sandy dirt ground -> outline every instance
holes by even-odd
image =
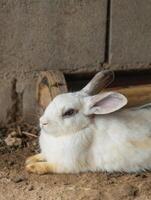
[[[1,138],[0,147],[0,200],[86,200],[134,200],[132,199],[141,200],[151,200],[151,172],[146,172],[133,174],[113,173],[112,174],[106,173],[94,173],[72,174],[55,174],[43,175],[29,174],[25,171],[24,166],[25,159],[29,156],[35,154],[35,151],[37,151],[37,139],[29,140],[28,145],[24,145],[19,148],[8,148]]]

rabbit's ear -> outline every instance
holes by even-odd
[[[127,98],[123,95],[119,93],[115,92],[106,92],[93,96],[85,97],[84,102],[85,100],[85,113],[86,115],[97,114],[108,114],[118,110],[127,104]]]
[[[103,71],[102,71],[96,74],[92,79],[80,92],[81,92],[85,94],[90,96],[98,94],[101,90],[109,85],[114,79],[114,75],[113,71],[105,70]]]

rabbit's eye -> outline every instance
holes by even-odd
[[[64,113],[63,114],[62,116],[65,117],[69,117],[74,115],[79,111],[74,109],[70,109],[68,110]]]

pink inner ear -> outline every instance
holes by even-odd
[[[106,97],[102,100],[101,100],[94,105],[94,107],[100,107],[108,109],[112,109],[118,106],[119,106],[119,101],[120,99],[116,97],[117,98],[113,97],[115,98]]]
[[[111,113],[115,111],[120,109],[121,108],[125,105],[126,105],[127,101],[126,96],[125,98],[122,94],[116,93],[111,93],[106,96],[106,95],[103,97],[104,94],[95,96],[91,99],[91,103],[90,112],[96,114],[106,114]]]

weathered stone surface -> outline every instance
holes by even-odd
[[[23,120],[29,122],[33,124],[36,123],[39,117],[39,106],[37,102],[36,95],[37,81],[38,77],[37,73],[29,73],[25,74],[21,74],[23,75],[19,77],[18,78],[16,85],[16,91],[18,99],[17,115],[21,117],[22,117]]]
[[[88,1],[75,0],[71,1],[67,0],[59,1],[61,0],[43,0],[45,1],[37,0],[7,0],[9,1],[2,0],[0,3],[0,56],[0,69],[4,68],[8,70],[16,69],[19,71],[24,70],[28,71],[31,70],[40,70],[56,68],[63,69],[73,67],[89,66],[90,67],[95,66],[104,61],[105,35],[106,21],[106,8],[107,0],[93,0],[95,1],[87,0]]]
[[[31,123],[34,124],[38,121],[40,116],[43,112],[46,107],[53,98],[57,95],[61,93],[67,92],[67,88],[64,76],[61,72],[57,71],[47,71],[43,72],[39,72],[23,74],[18,79],[16,83],[16,94],[18,102],[17,101],[16,115],[18,115],[23,118],[23,120]],[[47,88],[46,92],[44,90]]]
[[[11,80],[1,79],[0,82],[0,126],[3,126],[4,124],[14,120],[14,113],[16,100],[15,97],[15,93],[13,93],[13,87],[14,83],[13,80]]]
[[[103,69],[121,70],[136,69],[151,69],[151,24],[150,20],[151,16],[151,0],[144,1],[136,0],[113,0],[109,1],[105,0],[25,0],[0,0],[0,108],[0,120],[1,124],[12,120],[18,115],[23,116],[24,119],[31,122],[35,120],[35,115],[38,110],[36,99],[36,85],[39,71],[58,69],[66,73],[81,73],[85,72],[90,73],[99,71]],[[107,3],[111,2],[110,34],[106,31],[107,23]],[[107,34],[109,34],[109,53],[107,47]],[[107,63],[107,52],[109,56],[109,63]]]
[[[2,82],[0,86],[0,113],[1,111],[0,121],[8,121],[16,111],[16,113],[31,121],[35,118],[37,107],[35,98],[36,78],[33,74],[40,70],[57,69],[63,70],[81,68],[83,65],[89,68],[94,67],[98,67],[104,60],[106,23],[106,18],[107,0],[101,0],[88,1],[74,0],[73,1],[67,0],[59,1],[61,0],[42,0],[1,0],[0,4],[0,78],[2,78]],[[9,80],[16,79],[16,83],[9,82]]]
[[[110,63],[112,64],[116,63],[117,64],[131,64],[136,63],[136,65],[139,63],[144,63],[149,64],[151,61],[151,5],[151,1],[149,0],[142,1],[138,0],[112,0],[111,3],[111,19],[110,42]],[[130,68],[135,69],[134,65]]]

